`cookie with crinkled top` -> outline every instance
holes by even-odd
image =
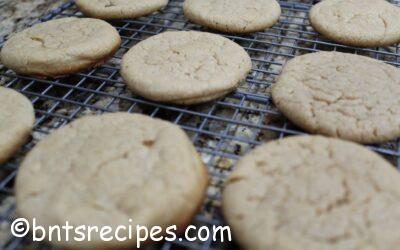
[[[69,17],[49,21],[35,25],[21,32],[14,34],[5,44],[0,54],[2,63],[7,67],[21,74],[49,77],[57,77],[81,71],[100,64],[110,58],[119,47],[121,39],[116,29],[106,22],[98,19]]]
[[[176,225],[175,233],[183,232],[202,202],[207,184],[207,171],[200,157],[184,131],[174,124],[142,115],[123,113],[115,113],[96,116],[88,116],[77,120],[54,132],[38,143],[26,157],[22,163],[16,179],[16,201],[18,214],[30,221],[36,218],[37,224],[46,227],[57,225],[65,225],[66,221],[75,226],[111,226],[112,232],[105,237],[116,235],[119,226],[133,227],[132,236],[127,229],[118,231],[119,238],[128,237],[123,242],[114,238],[110,241],[103,241],[98,233],[92,232],[92,240],[77,241],[74,237],[81,237],[70,231],[69,241],[64,230],[61,241],[54,240],[49,242],[59,247],[71,249],[103,249],[131,247],[135,249],[137,242],[136,225],[145,226],[149,231],[155,226],[165,228]],[[165,234],[164,230],[157,237]]]
[[[400,136],[400,70],[395,67],[374,59],[363,56],[337,52],[318,52],[296,57],[287,63],[272,90],[273,100],[277,107],[286,117],[306,131],[363,143],[377,143],[395,139]]]
[[[165,32],[142,41],[130,49],[124,56],[122,60],[121,74],[128,87],[136,93],[151,100],[179,104],[196,104],[212,100],[223,96],[237,88],[239,82],[245,78],[251,69],[251,58],[241,46],[222,36],[205,32],[187,31],[177,31],[175,32]]]
[[[244,249],[259,250],[267,249],[282,250],[295,250],[302,249],[315,250],[360,249],[379,250],[383,249],[396,250],[400,244],[400,175],[394,167],[377,154],[355,143],[318,136],[302,136],[288,138],[267,143],[258,147],[240,160],[226,183],[222,200],[223,213],[233,232],[233,236]]]
[[[150,14],[164,7],[168,4],[168,0],[74,0],[80,11],[81,11],[86,15],[92,17],[106,20],[111,19],[136,18]]]
[[[219,31],[231,33],[246,33],[264,30],[274,25],[279,19],[281,12],[280,4],[275,0],[192,0],[186,0],[183,6],[183,10],[186,17],[193,22]]]
[[[0,86],[0,164],[8,160],[25,142],[31,133],[34,124],[35,116],[33,107],[29,99],[14,90]]]
[[[309,16],[310,22],[314,29],[331,40],[348,45],[365,47],[386,46],[395,44],[400,42],[400,8],[384,0],[325,0],[312,7]]]

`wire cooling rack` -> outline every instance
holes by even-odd
[[[15,202],[13,196],[13,184],[21,159],[36,143],[50,132],[81,116],[106,112],[124,111],[141,113],[167,120],[179,125],[187,132],[208,167],[210,179],[206,200],[191,224],[210,227],[224,224],[219,209],[222,184],[232,170],[235,161],[255,146],[263,142],[292,135],[303,134],[304,132],[286,120],[273,106],[270,95],[271,87],[285,62],[298,55],[319,51],[341,51],[369,56],[400,67],[400,46],[395,46],[382,48],[362,49],[340,45],[324,39],[313,31],[308,22],[308,12],[314,1],[286,0],[280,1],[282,13],[279,23],[269,30],[246,35],[225,35],[230,39],[243,46],[252,58],[253,67],[245,82],[241,84],[238,90],[222,99],[202,105],[187,107],[167,105],[146,100],[127,90],[119,74],[120,61],[123,54],[135,44],[149,37],[168,30],[205,30],[187,21],[182,13],[182,0],[172,0],[164,10],[142,18],[112,22],[122,37],[121,47],[112,59],[98,68],[55,80],[47,80],[18,75],[0,66],[0,84],[17,90],[29,97],[34,105],[36,113],[35,129],[31,139],[14,159],[0,167],[0,249],[20,249],[27,246],[39,249],[50,249],[45,245],[32,243],[29,239],[21,239],[10,237],[10,223],[15,217]],[[169,243],[161,243],[155,248],[168,249],[233,249],[235,245],[210,241],[196,242],[180,241]],[[400,169],[400,140],[378,145],[370,145],[369,148],[379,153]],[[38,22],[69,16],[82,16],[73,3],[69,2],[42,18]],[[399,6],[399,0],[391,2]]]

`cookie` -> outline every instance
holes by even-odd
[[[362,56],[336,52],[319,52],[296,57],[287,63],[272,90],[273,101],[281,112],[293,122],[308,132],[346,139],[362,143],[377,143],[394,139],[400,136],[400,70],[377,60]]]
[[[52,243],[63,248],[86,249],[136,247],[136,225],[147,226],[149,230],[156,225],[164,228],[177,224],[178,231],[184,229],[198,209],[203,198],[207,184],[207,175],[205,167],[186,134],[177,126],[167,122],[136,114],[116,113],[98,116],[88,116],[77,120],[53,133],[37,144],[22,163],[16,181],[16,191],[17,211],[19,215],[30,220],[36,218],[38,224],[47,227],[53,225],[64,225],[67,219],[71,225],[111,226],[114,233],[119,225],[133,226],[132,238],[122,242],[115,239],[109,242],[102,241],[97,233],[92,235],[92,240],[81,242],[71,240]],[[119,231],[119,237],[128,237],[128,231]],[[129,218],[134,221],[129,224]]]
[[[239,161],[234,171],[227,181],[223,194],[222,206],[224,215],[233,231],[233,235],[244,249],[255,249],[293,250],[302,249],[312,250],[363,249],[375,250],[386,249],[397,249],[400,243],[400,176],[396,169],[377,154],[357,144],[336,139],[317,136],[304,136],[300,137],[292,137],[268,143],[257,148]]]
[[[137,44],[126,53],[122,59],[121,74],[129,88],[136,93],[151,100],[177,104],[195,104],[212,100],[223,96],[237,88],[239,82],[244,79],[251,68],[251,59],[242,47],[226,38],[219,35],[204,32],[186,31],[178,31],[174,32],[166,32],[149,38]]]
[[[168,4],[168,0],[107,0],[75,0],[75,2],[81,12],[88,16],[96,18],[108,20],[111,19],[136,18],[147,15],[156,11],[164,7]]]
[[[31,133],[35,119],[34,110],[30,100],[21,94],[11,89],[0,87],[0,164],[6,162],[25,142]]]
[[[183,6],[183,10],[186,17],[191,21],[209,28],[229,33],[246,33],[264,30],[273,26],[279,19],[281,12],[280,4],[275,0],[192,0],[186,0]]]
[[[32,75],[48,77],[57,77],[77,72],[100,64],[112,56],[119,46],[121,41],[119,34],[111,25],[101,20],[85,18],[76,18],[70,17],[50,21],[38,24],[12,36],[6,43],[1,52],[1,60],[4,65],[9,68],[20,74]]]
[[[384,0],[325,0],[312,7],[309,15],[309,19],[311,24],[315,30],[333,41],[347,45],[365,47],[386,46],[396,44],[400,41],[400,8]]]

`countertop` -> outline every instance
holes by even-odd
[[[16,32],[21,31],[38,18],[49,12],[51,10],[68,1],[66,0],[0,0],[0,41],[7,37],[10,34]]]

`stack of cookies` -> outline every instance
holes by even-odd
[[[273,88],[272,97],[277,108],[292,122],[308,132],[320,135],[293,137],[261,145],[239,161],[223,192],[223,213],[238,243],[245,249],[399,249],[400,240],[400,176],[391,165],[378,155],[357,144],[381,143],[400,137],[400,69],[376,60],[356,55],[337,52],[318,52],[297,57],[287,63]],[[207,170],[183,129],[167,122],[137,114],[115,113],[81,118],[54,132],[35,146],[22,163],[16,181],[17,210],[20,215],[45,227],[68,221],[75,225],[119,226],[134,218],[134,225],[167,227],[174,224],[181,231],[189,224],[204,198],[208,179]],[[220,35],[195,31],[173,31],[153,36],[133,46],[124,56],[121,63],[121,75],[131,92],[153,101],[179,105],[193,105],[218,99],[235,90],[252,68],[251,58],[240,45]],[[108,60],[120,47],[121,39],[117,30],[105,20],[137,18],[159,10],[168,4],[168,0],[76,0],[76,5],[88,18],[63,18],[36,25],[10,37],[0,53],[2,63],[17,73],[41,77],[57,78],[97,66]],[[392,45],[400,41],[400,9],[383,0],[324,0],[311,9],[309,19],[313,28],[327,38],[344,45],[367,47]],[[182,10],[189,21],[225,33],[248,33],[265,30],[280,20],[281,8],[276,0],[185,0]],[[0,87],[0,163],[5,162],[27,139],[34,125],[34,109],[26,98],[9,89]],[[132,247],[136,245],[135,236],[131,240],[104,242],[98,237],[89,242],[68,241],[52,242],[67,249]]]

